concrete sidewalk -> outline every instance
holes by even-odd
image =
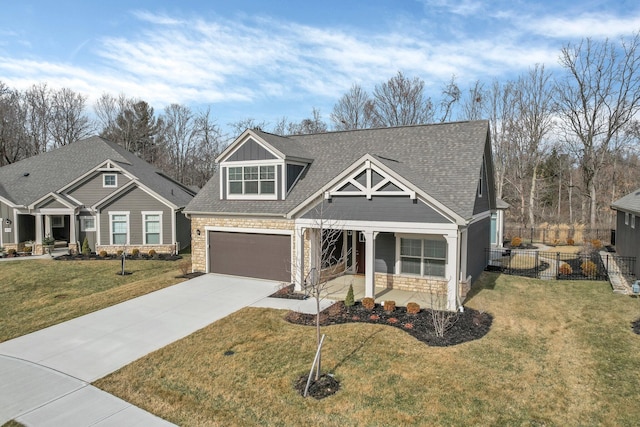
[[[28,426],[169,426],[173,424],[94,387],[90,383],[150,353],[184,337],[246,306],[288,309],[315,314],[315,299],[291,300],[267,297],[280,287],[278,282],[212,274],[208,274],[0,344],[0,425],[13,418]],[[321,305],[321,310],[334,303],[325,299]]]

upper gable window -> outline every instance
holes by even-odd
[[[256,166],[228,167],[228,193],[230,197],[243,195],[250,196],[275,196],[276,188],[276,178],[275,165]]]
[[[117,186],[117,175],[115,174],[104,174],[103,177],[103,187],[108,188],[118,187]]]

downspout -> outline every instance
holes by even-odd
[[[456,302],[458,306],[457,311],[461,313],[464,312],[464,308],[460,299],[459,287],[460,279],[460,275],[462,255],[462,233],[459,226],[457,230],[458,250],[458,262],[456,274],[457,278],[456,281]]]

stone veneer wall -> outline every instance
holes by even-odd
[[[133,249],[138,249],[140,252],[140,254],[148,254],[149,251],[153,249],[159,254],[172,254],[176,253],[176,248],[175,244],[165,244],[161,245],[138,245],[140,246],[132,245],[121,246],[117,245],[96,245],[95,252],[99,254],[103,250],[110,254],[116,254],[120,250],[130,255]]]
[[[395,289],[414,292],[426,292],[441,295],[446,295],[447,293],[448,282],[443,279],[426,278],[420,277],[379,273],[375,273],[375,285],[378,287],[383,287],[391,289]]]
[[[192,256],[192,268],[193,272],[206,272],[207,258],[207,247],[206,249],[207,235],[206,226],[216,227],[237,228],[251,229],[290,230],[294,233],[294,220],[278,219],[249,218],[243,217],[225,217],[195,216],[191,216]],[[295,237],[292,249],[292,260],[294,259],[295,251],[295,246],[297,239]],[[198,237],[196,230],[202,231]]]

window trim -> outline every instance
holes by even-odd
[[[114,246],[115,245],[130,245],[130,211],[113,211],[109,213],[109,237],[110,245]],[[126,234],[125,243],[123,244],[118,243],[114,243],[113,235],[114,237],[113,228],[113,216],[120,216],[124,215],[126,219]]]
[[[163,211],[141,211],[142,219],[142,227],[143,245],[163,245]],[[159,243],[148,243],[147,236],[146,226],[147,222],[147,216],[152,216],[150,215],[158,216],[159,230],[158,235],[159,233]]]
[[[629,225],[629,215],[631,215],[627,212],[625,212],[624,215],[625,225]]]
[[[50,217],[51,221],[51,227],[54,228],[64,228],[64,216],[58,215],[53,215]]]
[[[113,173],[105,173],[101,176],[103,177],[102,184],[103,182],[103,188],[117,188],[118,184],[117,174]],[[108,184],[106,183],[107,177],[113,177],[114,179],[114,184]]]
[[[97,231],[96,222],[96,217],[91,215],[85,215],[79,217],[80,221],[80,231],[85,232],[93,232]],[[85,219],[86,220],[88,219],[92,219],[93,221],[93,227],[86,227]]]
[[[278,178],[278,165],[282,163],[274,162],[264,163],[244,162],[240,164],[229,164],[225,166],[226,192],[226,198],[230,200],[254,200],[258,199],[273,200],[277,199],[279,181]],[[245,168],[250,168],[253,167],[257,167],[257,180],[248,180],[246,181],[257,182],[258,188],[258,193],[245,193]],[[261,179],[260,176],[262,167],[273,167],[273,179]],[[273,193],[261,193],[261,182],[273,182]],[[242,180],[231,180],[230,177],[231,170],[237,168],[242,168]],[[231,193],[231,186],[232,182],[235,183],[242,182],[242,193]]]
[[[634,229],[635,229],[635,220],[636,218],[634,214],[631,214],[631,228]]]
[[[397,238],[397,247],[398,273],[402,275],[425,278],[433,278],[441,280],[446,278],[448,262],[448,243],[444,236],[407,235],[399,235]],[[402,239],[413,240],[419,240],[421,243],[420,247],[421,253],[419,257],[415,256],[403,256],[420,260],[420,274],[404,272],[403,270]],[[445,245],[444,250],[444,258],[428,257],[425,256],[425,251],[424,242],[426,241],[433,241],[444,242]],[[439,260],[444,261],[444,271],[442,276],[436,275],[425,274],[424,269],[424,260]]]

